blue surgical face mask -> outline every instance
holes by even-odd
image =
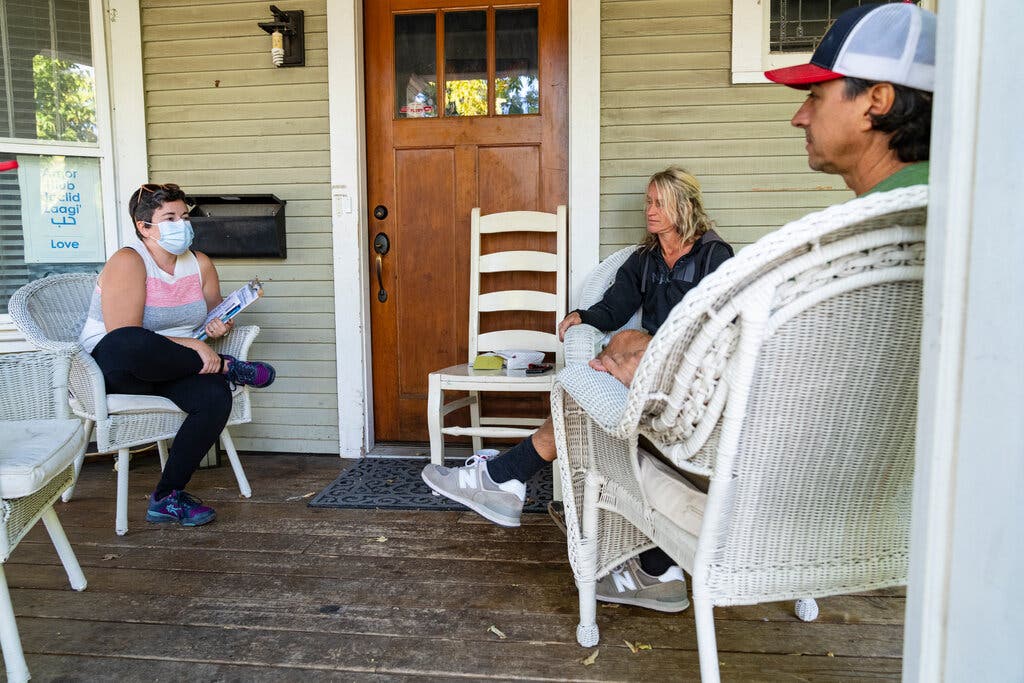
[[[170,253],[177,255],[184,254],[192,244],[194,237],[194,232],[191,224],[188,220],[182,219],[177,221],[163,221],[156,224],[160,231],[160,239],[157,240],[157,244]],[[155,225],[150,222],[146,225]]]

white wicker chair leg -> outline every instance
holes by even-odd
[[[812,598],[798,599],[794,605],[794,611],[796,616],[801,620],[805,622],[815,621],[819,614],[819,609],[816,601]]]
[[[441,412],[443,394],[440,384],[440,376],[432,372],[428,377],[428,395],[427,418],[430,447],[430,459],[433,464],[443,465],[444,436],[442,432],[444,418]]]
[[[69,582],[73,590],[82,591],[87,587],[87,581],[55,511],[52,506],[43,511],[42,519],[60,559],[68,576]]]
[[[62,494],[62,501],[66,503],[72,499],[79,475],[84,462],[84,453],[75,459],[74,464],[74,478],[71,485]],[[87,440],[90,437],[94,423],[92,420],[84,420],[84,430]]]
[[[694,597],[694,612],[696,627],[701,678],[702,683],[720,683],[720,673],[713,613],[713,605],[709,599]]]
[[[553,462],[552,465],[553,470],[552,475],[553,480],[552,483],[552,497],[553,501],[562,501],[564,497],[562,483],[561,470],[557,462]]]
[[[129,448],[123,448],[118,451],[116,467],[117,473],[116,516],[115,533],[120,536],[124,535],[128,529],[128,517],[127,513],[128,503],[128,482],[130,462]]]
[[[163,471],[169,456],[167,443],[166,440],[157,440],[157,447],[159,456],[161,473]]]
[[[13,682],[29,681],[30,676],[20,641],[20,637],[16,623],[5,574],[3,567],[0,564],[0,645],[2,649],[8,681]]]
[[[596,619],[597,602],[596,597],[596,580],[577,582],[579,598],[580,621],[577,627],[576,637],[579,644],[583,647],[592,647],[598,644],[600,635]]]
[[[474,399],[470,406],[471,424],[474,428],[480,427],[480,401],[479,392],[471,391],[470,396]],[[482,438],[477,436],[472,436],[472,445],[474,454],[483,448]]]
[[[221,441],[227,455],[237,481],[241,495],[246,498],[250,498],[252,493],[251,488],[241,464],[233,441],[226,427],[221,434]]]

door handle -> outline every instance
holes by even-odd
[[[375,237],[373,243],[373,247],[376,254],[376,274],[379,288],[377,296],[379,302],[383,303],[387,301],[388,295],[383,284],[383,256],[389,252],[390,248],[390,241],[387,235],[380,231]]]

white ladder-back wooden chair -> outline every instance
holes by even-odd
[[[117,452],[117,493],[115,531],[120,536],[128,530],[127,512],[130,448],[156,442],[162,469],[167,459],[167,441],[175,436],[186,416],[171,400],[162,397],[147,395],[107,394],[102,372],[92,357],[77,341],[85,320],[96,281],[96,274],[64,274],[51,276],[29,283],[16,291],[9,301],[9,312],[13,321],[29,342],[41,349],[71,353],[70,402],[72,411],[86,422],[86,432],[93,430],[99,453]],[[218,352],[247,361],[249,349],[259,331],[258,326],[236,326],[228,335],[209,344]],[[251,489],[226,426],[221,435],[221,442],[227,454],[242,496],[251,497]],[[239,387],[233,393],[233,403],[227,426],[249,423],[252,419],[248,387]],[[75,466],[76,480],[84,459],[80,456]],[[65,503],[72,498],[73,484],[64,495]]]
[[[558,206],[555,213],[518,211],[481,215],[479,207],[472,210],[471,225],[471,259],[468,363],[449,367],[430,374],[428,380],[428,425],[432,463],[443,464],[444,435],[467,435],[472,437],[474,451],[480,450],[483,437],[500,438],[526,438],[544,421],[540,419],[480,415],[479,392],[550,392],[556,374],[563,365],[563,351],[555,330],[557,325],[566,315],[566,206]],[[521,370],[474,370],[472,364],[479,353],[513,349],[541,351],[554,354],[555,368],[543,375],[530,375]],[[555,273],[555,291],[510,290],[481,293],[481,278],[486,274],[523,271]],[[556,251],[504,251],[481,254],[482,234],[531,233],[555,234]],[[553,314],[550,332],[517,329],[481,332],[481,316],[487,312],[541,311]],[[444,426],[445,415],[469,405],[472,424],[468,426]],[[444,403],[445,391],[469,392],[468,396]]]
[[[595,580],[644,549],[660,546],[691,576],[702,680],[719,680],[713,607],[844,594],[906,583],[919,359],[927,186],[916,186],[857,199],[796,220],[739,252],[687,295],[652,339],[629,388],[582,365],[567,366],[552,392],[552,412],[562,480],[569,483],[564,501],[570,557],[580,595],[579,643],[589,647],[597,643]],[[675,469],[710,477],[710,488],[699,508],[696,527],[664,493],[665,476],[640,467],[638,439],[643,435]]]
[[[85,451],[88,438],[82,422],[71,414],[67,400],[70,353],[29,352],[0,354],[0,637],[8,681],[27,681],[30,677],[22,648],[3,566],[22,538],[42,519],[73,589],[79,591],[86,589],[86,579],[53,507],[55,502],[74,480],[75,462]]]

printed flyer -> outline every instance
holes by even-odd
[[[25,255],[25,263],[97,263],[105,260],[100,187],[99,159],[79,157],[19,155],[17,159]]]

